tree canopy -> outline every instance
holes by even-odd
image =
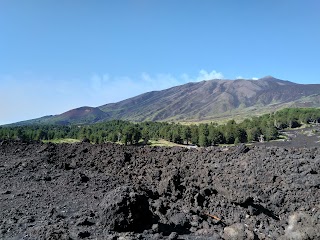
[[[264,140],[269,141],[277,138],[280,130],[287,128],[296,128],[303,124],[320,123],[320,109],[308,108],[287,108],[273,113],[246,119],[240,123],[230,119],[225,125],[219,125],[213,122],[208,124],[199,124],[183,125],[178,123],[158,122],[151,122],[133,123],[128,121],[116,120],[89,125],[71,125],[67,126],[59,125],[5,126],[0,127],[0,139],[16,139],[24,141],[32,141],[51,140],[65,138],[81,139],[88,138],[92,143],[115,142],[121,142],[126,145],[147,144],[149,140],[153,140],[164,139],[171,142],[182,144],[192,144],[204,147],[221,144],[233,144],[257,141],[263,136]]]

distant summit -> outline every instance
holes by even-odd
[[[259,79],[260,80],[280,80],[270,75],[268,75]]]
[[[292,85],[297,84],[286,80],[284,80],[278,79],[274,77],[269,75],[270,76],[266,76],[257,80],[265,82],[271,82],[276,83],[280,85]]]
[[[155,91],[149,92],[115,103],[106,104],[96,108],[90,107],[83,107],[71,110],[59,115],[45,117],[37,119],[16,123],[20,125],[38,123],[47,124],[87,124],[116,119],[135,121],[190,121],[194,122],[199,121],[213,121],[219,118],[224,118],[242,116],[246,117],[256,115],[267,112],[286,107],[320,107],[320,84],[298,84],[288,81],[278,79],[272,76],[266,76],[257,80],[246,80],[242,79],[232,80],[209,80],[198,82],[193,82],[160,91]]]

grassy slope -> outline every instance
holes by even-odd
[[[49,142],[58,144],[63,143],[73,143],[80,142],[80,140],[76,139],[67,138],[65,139],[58,139],[48,140],[44,140],[41,142],[47,143]]]

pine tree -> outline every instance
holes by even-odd
[[[185,141],[188,146],[189,142],[189,141],[191,137],[191,128],[188,126],[184,126],[186,127],[183,127],[182,133],[182,137],[183,141]]]

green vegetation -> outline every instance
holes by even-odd
[[[229,144],[248,143],[256,141],[269,141],[279,138],[279,130],[287,128],[297,128],[304,124],[316,123],[320,122],[320,109],[308,108],[288,108],[270,114],[266,114],[259,117],[248,118],[240,123],[230,120],[221,126],[216,123],[206,123],[186,125],[177,123],[157,122],[150,122],[134,123],[120,120],[116,120],[90,125],[70,125],[66,126],[56,125],[40,125],[5,127],[0,127],[0,139],[19,139],[23,141],[30,141],[34,140],[38,141],[65,142],[70,142],[79,141],[85,138],[89,139],[92,143],[115,142],[120,142],[125,145],[133,145],[153,143],[156,144],[161,144],[161,140],[165,145],[188,144],[192,144],[200,146],[209,146],[221,144]]]

